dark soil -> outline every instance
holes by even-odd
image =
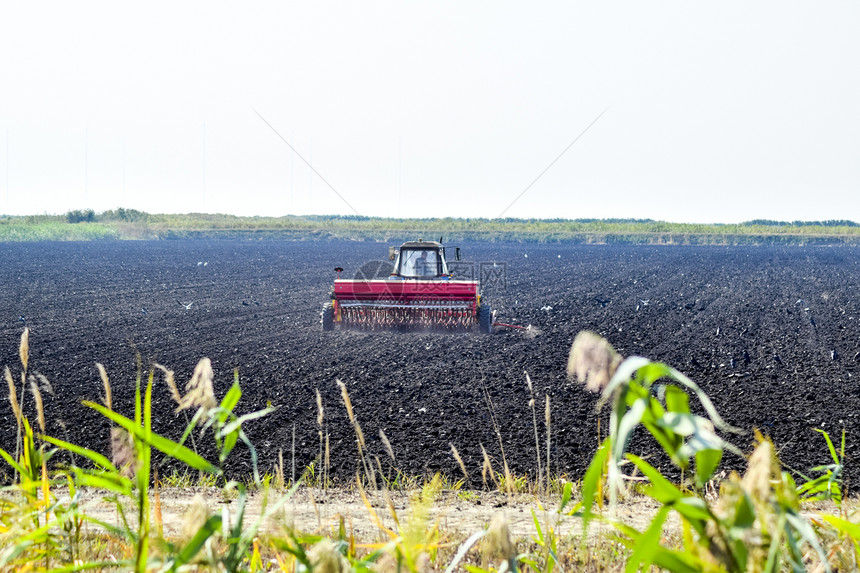
[[[483,291],[502,321],[538,327],[536,338],[508,328],[489,336],[471,333],[320,332],[319,313],[339,264],[348,276],[367,262],[387,257],[387,244],[355,242],[284,242],[172,241],[142,242],[5,244],[1,251],[0,359],[18,376],[18,342],[25,323],[30,329],[30,367],[50,379],[55,395],[45,394],[48,433],[103,451],[108,450],[109,424],[79,401],[98,400],[103,390],[95,363],[102,362],[111,376],[115,408],[131,416],[137,351],[146,371],[153,360],[174,369],[183,384],[201,357],[211,357],[216,373],[216,394],[223,397],[238,367],[243,394],[238,410],[244,413],[274,404],[276,413],[248,425],[248,434],[259,451],[262,470],[270,470],[282,449],[289,473],[294,426],[296,467],[304,468],[319,452],[315,388],[322,392],[334,477],[345,481],[357,472],[356,443],[335,379],[345,381],[370,451],[391,467],[378,433],[383,429],[397,454],[393,466],[409,474],[437,472],[460,475],[448,443],[456,444],[476,485],[480,484],[481,443],[501,468],[501,454],[486,396],[490,396],[508,462],[516,474],[535,472],[535,438],[524,371],[533,380],[539,431],[544,440],[544,394],[552,399],[552,470],[580,478],[597,444],[596,397],[565,377],[569,346],[578,331],[589,328],[606,337],[624,355],[641,355],[676,366],[703,386],[727,421],[750,432],[729,439],[748,451],[755,427],[772,437],[786,466],[802,470],[828,461],[825,441],[813,428],[823,428],[836,438],[845,427],[850,456],[857,453],[860,367],[860,250],[853,248],[579,246],[487,243],[460,245],[477,273],[490,277]],[[184,425],[159,374],[154,393],[154,429],[177,439]],[[14,452],[15,422],[7,402],[0,405],[0,446]],[[225,466],[232,476],[250,475],[250,458],[240,445]],[[631,445],[635,451],[656,452],[650,438],[640,434]],[[724,468],[743,468],[743,460],[728,454]],[[31,396],[24,407],[35,421]]]

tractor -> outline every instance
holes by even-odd
[[[399,248],[389,247],[389,260],[393,262],[389,276],[358,276],[353,279],[340,278],[341,267],[334,268],[337,274],[330,296],[332,300],[324,304],[322,311],[322,330],[329,331],[339,327],[369,330],[430,330],[459,331],[477,328],[480,333],[491,333],[493,329],[493,314],[489,305],[481,299],[478,280],[454,279],[446,258],[446,249],[440,237],[440,242],[419,240],[403,243]],[[454,247],[455,259],[460,261],[460,247]]]

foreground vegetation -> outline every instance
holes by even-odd
[[[575,484],[542,470],[541,451],[550,451],[551,403],[544,398],[544,425],[538,423],[536,395],[528,403],[534,423],[536,472],[528,478],[513,477],[504,458],[494,461],[485,452],[482,473],[485,486],[510,497],[525,493],[533,496],[535,509],[551,499],[555,506],[542,519],[533,511],[533,532],[526,538],[513,538],[503,509],[489,524],[466,537],[431,519],[431,510],[442,490],[460,487],[437,474],[414,489],[408,511],[397,511],[389,493],[404,484],[371,455],[345,385],[341,384],[342,401],[355,432],[357,473],[353,484],[377,530],[361,537],[343,515],[335,527],[303,532],[283,516],[285,506],[305,481],[326,492],[330,464],[324,404],[317,393],[320,456],[299,480],[287,480],[283,460],[270,475],[261,475],[255,450],[243,427],[272,412],[272,407],[242,415],[235,413],[242,396],[238,378],[220,401],[213,394],[213,373],[209,359],[202,359],[181,393],[170,370],[156,364],[137,377],[132,417],[127,417],[113,409],[111,386],[106,368],[98,364],[105,390],[101,403],[83,402],[111,423],[109,456],[47,434],[41,392],[50,390],[50,382],[29,372],[29,333],[25,328],[19,349],[20,374],[5,370],[10,404],[19,430],[15,452],[0,451],[13,476],[0,495],[0,569],[65,572],[90,570],[147,571],[407,571],[414,572],[467,570],[471,573],[571,570],[648,570],[652,565],[670,571],[804,571],[857,570],[860,528],[844,496],[845,436],[837,446],[826,432],[819,432],[832,461],[795,478],[782,469],[769,439],[757,433],[745,475],[716,476],[723,454],[745,455],[723,436],[742,433],[722,420],[705,393],[691,380],[669,366],[639,357],[621,358],[606,341],[591,333],[580,333],[571,350],[567,373],[601,394],[600,405],[610,407],[609,430],[581,481]],[[197,475],[198,482],[219,487],[221,499],[234,501],[215,513],[198,503],[187,512],[181,535],[166,536],[163,530],[159,468],[170,459]],[[176,443],[153,429],[152,395],[161,380],[175,401],[186,431]],[[636,429],[651,434],[682,478],[673,482],[649,461],[627,451]],[[638,529],[618,517],[619,500],[634,491],[651,499],[656,510],[645,528]],[[222,467],[238,445],[250,456],[252,472],[246,483],[227,480]],[[114,519],[103,519],[86,503],[85,490],[98,496],[113,509]],[[832,512],[802,514],[801,501],[830,501]],[[247,514],[249,487],[264,496],[258,516]],[[573,521],[582,525],[583,535],[562,535],[562,524]],[[198,452],[203,440],[210,444],[211,460]],[[452,443],[452,453],[467,478],[469,473]],[[25,401],[35,412],[35,426],[25,414]],[[379,512],[391,513],[387,526]],[[394,460],[383,433],[380,438]],[[678,525],[666,525],[672,515]]]
[[[0,216],[0,241],[143,239],[209,238],[278,239],[296,240],[326,238],[373,240],[399,240],[418,236],[433,238],[442,235],[449,240],[503,240],[545,242],[672,244],[784,244],[823,245],[860,243],[860,225],[851,221],[801,221],[787,222],[758,220],[737,224],[695,224],[671,223],[646,219],[487,219],[473,218],[403,219],[350,216],[241,217],[221,214],[152,214],[120,208],[100,213],[89,210],[68,212],[64,215]]]

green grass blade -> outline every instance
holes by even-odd
[[[562,497],[558,511],[559,514],[563,513],[564,510],[570,501],[572,494],[572,482],[568,482],[564,484],[563,490]]]
[[[472,534],[458,549],[451,562],[446,569],[444,573],[453,573],[460,562],[473,545],[486,535],[487,530],[481,530]]]
[[[693,435],[698,429],[697,417],[689,413],[671,412],[671,411],[656,419],[656,423],[663,428],[673,433],[686,437]]]
[[[822,496],[823,494],[825,498],[828,491],[829,481],[829,474],[825,474],[814,479],[806,482],[796,489],[797,494],[804,499],[818,498]]]
[[[219,457],[220,462],[223,463],[231,453],[235,446],[239,437],[239,430],[232,432],[225,437],[221,446]],[[216,440],[220,437],[216,435]]]
[[[827,522],[840,532],[852,538],[855,543],[860,543],[860,525],[844,519],[831,515],[821,515],[821,519]]]
[[[845,455],[846,443],[846,431],[843,427],[841,438],[840,459],[840,460],[844,460]]]
[[[41,439],[77,455],[88,459],[108,471],[117,472],[118,470],[106,456],[92,450],[49,436],[42,436]]]
[[[244,422],[263,417],[276,410],[276,407],[269,407],[267,408],[238,417],[223,427],[218,433],[218,437],[222,438],[237,430]]]
[[[832,459],[835,464],[840,464],[841,461],[838,455],[831,439],[828,433],[822,429],[817,429],[816,427],[815,431],[821,433],[826,441],[828,448],[830,454]]]
[[[531,513],[535,529],[537,533],[537,540],[536,540],[539,545],[543,546],[545,542],[543,532],[540,524],[534,509],[531,509]]]
[[[632,433],[639,424],[648,404],[648,398],[638,399],[624,414],[619,421],[617,430],[613,433],[615,438],[612,445],[612,450],[611,463],[618,465],[621,461]],[[615,487],[616,484],[610,484],[610,487]]]
[[[142,406],[142,428],[138,428],[142,433],[142,440],[137,440],[135,444],[138,466],[136,474],[138,497],[138,538],[135,570],[139,573],[146,573],[149,553],[150,502],[148,494],[150,475],[152,432],[151,425],[151,406],[154,372],[150,372],[144,395]],[[137,398],[141,398],[138,389]]]
[[[180,461],[193,468],[211,473],[221,474],[221,470],[188,448],[152,432],[147,435],[142,427],[137,425],[133,421],[94,402],[84,401],[84,405],[97,411],[131,433],[138,439],[157,449],[163,453]]]
[[[653,558],[653,564],[661,568],[674,573],[700,573],[704,568],[698,559],[693,555],[664,548],[657,544]],[[641,539],[643,534],[634,528],[623,523],[619,522],[611,522],[612,525],[627,537],[615,537],[619,542],[632,551],[635,550]]]
[[[621,363],[612,378],[608,384],[603,390],[597,405],[599,410],[610,399],[619,387],[630,382],[632,375],[640,368],[652,362],[644,357],[633,356],[626,359]]]
[[[242,429],[238,429],[238,433],[240,438],[246,445],[249,450],[251,456],[252,468],[254,483],[259,486],[260,483],[260,479],[258,467],[258,458],[256,450],[252,443]]]
[[[178,443],[183,446],[185,442],[192,433],[199,422],[200,418],[204,415],[205,411],[203,408],[199,408],[195,413],[190,422],[185,429]]]
[[[827,556],[824,551],[814,530],[809,522],[804,518],[792,512],[789,512],[785,514],[789,526],[798,533],[801,539],[814,549],[825,568],[829,573],[830,569],[827,559]],[[788,538],[792,537],[789,533]]]
[[[771,537],[771,544],[768,553],[767,561],[764,568],[763,573],[775,573],[778,571],[780,550],[782,537],[786,522],[785,514],[781,514],[779,518],[776,528]]]
[[[679,489],[670,482],[655,468],[643,459],[633,454],[628,454],[627,456],[651,483],[650,492],[651,497],[663,504],[672,504],[678,501],[683,495]]]
[[[141,387],[141,377],[140,362],[138,362],[138,370],[136,379],[134,407],[135,405],[134,421],[139,428],[142,424],[142,410]]]
[[[696,464],[695,465],[697,485],[701,488],[710,480],[719,465],[722,458],[722,450],[716,449],[706,449],[696,452],[695,457]]]
[[[100,570],[123,569],[132,565],[133,563],[127,560],[119,561],[112,560],[108,561],[102,561],[82,562],[56,568],[47,569],[44,573],[72,573],[80,571]]]
[[[719,414],[708,396],[698,385],[685,375],[674,368],[670,368],[670,377],[688,388],[694,392],[710,418],[714,425],[722,430],[731,432],[737,434],[743,433],[743,430],[732,426],[725,422]]]
[[[627,573],[634,573],[640,569],[647,571],[653,562],[657,550],[660,546],[660,538],[662,534],[662,526],[672,507],[664,505],[653,519],[647,530],[643,533],[637,542],[633,552],[627,563],[626,570]]]
[[[221,420],[222,425],[226,419],[227,413],[232,412],[235,407],[238,403],[242,395],[242,392],[238,380],[238,375],[237,371],[234,375],[234,383],[221,401],[220,408],[225,411],[220,415],[224,416]]]
[[[169,571],[174,572],[191,561],[205,544],[207,540],[219,530],[222,524],[222,519],[220,515],[212,515],[206,521],[175,557],[170,565]]]
[[[265,511],[261,513],[257,520],[247,527],[241,533],[241,546],[250,547],[257,536],[258,532],[262,525],[272,519],[292,497],[301,484],[300,480],[274,503],[267,507]]]
[[[77,486],[85,486],[103,489],[125,496],[131,497],[133,489],[131,480],[120,475],[107,473],[101,474],[79,469],[75,471]]]
[[[689,395],[681,389],[674,385],[668,384],[665,387],[665,401],[668,411],[680,413],[690,413],[689,402]]]
[[[611,438],[606,438],[595,454],[587,470],[582,482],[582,494],[583,536],[587,532],[588,524],[593,516],[593,512],[592,508],[600,481],[603,476],[603,472],[611,445]]]
[[[671,377],[671,368],[667,365],[661,362],[648,361],[650,362],[637,371],[637,377],[645,387],[649,388],[656,382],[662,378]]]
[[[0,454],[6,462],[10,464],[20,475],[28,475],[29,473],[24,467],[14,460],[14,458],[4,450],[0,447]]]

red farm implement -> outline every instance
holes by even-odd
[[[332,292],[332,300],[324,305],[322,313],[322,330],[331,330],[337,327],[376,330],[401,330],[420,329],[443,330],[464,330],[476,327],[483,333],[492,332],[492,313],[490,307],[481,300],[478,281],[453,279],[449,271],[444,246],[440,243],[420,241],[404,243],[399,249],[390,248],[390,259],[395,261],[389,277],[345,279],[339,278],[340,268]],[[459,247],[455,253],[459,260]]]

